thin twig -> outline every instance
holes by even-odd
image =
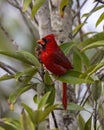
[[[77,16],[78,20],[78,24],[81,25],[81,20],[80,16],[81,18],[80,14],[80,10]],[[81,28],[79,32],[80,36],[80,40],[83,41],[83,37],[81,37],[83,33],[82,29]],[[77,8],[79,9],[80,8],[80,4],[79,0],[77,0]]]
[[[95,0],[98,2],[104,4],[104,1],[100,0]]]
[[[7,0],[8,3],[14,7],[18,9],[20,9],[20,7],[14,0],[14,2],[10,0]]]
[[[87,89],[86,92],[85,92],[83,97],[79,105],[83,107],[89,98],[91,94],[90,94],[86,97],[87,94],[90,88],[90,85],[87,85]],[[80,111],[79,111],[75,114],[78,115]]]
[[[14,42],[14,38],[13,40],[7,31],[3,26],[1,22],[0,23],[0,27],[1,29],[9,40],[10,40],[12,44],[16,51],[17,49],[18,51],[18,47],[19,48],[17,43],[16,42],[15,40]]]
[[[93,118],[94,122],[94,130],[97,130],[96,125],[97,127],[97,101],[95,101],[94,104],[94,114]]]
[[[84,25],[88,19],[92,14],[96,7],[98,6],[99,2],[97,2],[95,6],[93,8],[89,13],[87,17],[85,19],[83,23],[84,23],[80,29],[78,30],[77,31],[72,37],[74,38],[78,33]]]
[[[83,96],[82,101],[81,99],[80,105],[82,105],[88,92],[90,88],[90,85],[87,85],[87,89]]]
[[[12,75],[18,71],[16,70],[12,67],[0,61],[0,67],[7,72]]]
[[[57,121],[55,116],[54,111],[51,112],[54,122],[55,128],[58,129],[58,126]]]
[[[73,19],[75,19],[75,18],[78,14],[85,4],[86,4],[87,0],[85,0],[77,11],[75,15],[74,14]]]
[[[15,0],[15,3],[10,1],[11,0],[7,0],[9,4],[16,8],[20,11],[22,17],[29,30],[33,37],[35,36],[34,31],[35,30],[37,29],[32,28],[35,26],[32,26],[33,24],[32,20],[28,18],[31,17],[29,13],[27,12],[23,12],[23,10],[21,6],[19,4],[17,0]],[[31,21],[31,26],[30,24]],[[28,17],[27,15],[28,13]]]

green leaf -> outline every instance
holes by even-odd
[[[81,29],[85,23],[86,22],[82,23],[78,25],[77,25],[73,31],[73,33],[75,33]]]
[[[77,44],[73,42],[68,42],[70,43],[65,43],[60,45],[60,47],[65,54],[69,54],[70,50]]]
[[[0,130],[7,130],[5,129],[0,126]]]
[[[90,78],[86,79],[82,77],[83,78],[80,77],[82,73],[72,70],[70,72],[69,70],[66,74],[59,77],[58,80],[60,80],[60,81],[72,84],[76,84],[89,83],[93,83],[93,80]]]
[[[22,130],[20,126],[20,125],[19,121],[13,118],[2,118],[3,123],[2,126],[5,130],[19,130],[17,129]]]
[[[30,85],[21,84],[16,91],[10,94],[9,98],[9,102],[10,104],[14,104],[19,96],[23,93],[32,88],[33,85],[30,84]]]
[[[23,108],[22,111],[20,114],[20,120],[19,118],[21,128],[23,129],[21,130],[34,130],[34,125],[31,120],[29,116]]]
[[[14,75],[10,75],[6,74],[0,77],[0,81],[2,81],[12,79],[14,78]]]
[[[30,53],[26,51],[18,51],[19,55],[23,57],[24,57],[24,59],[28,61],[30,63],[38,67],[40,66],[40,64],[36,57]]]
[[[73,60],[74,70],[81,72],[82,68],[82,59],[80,53],[80,51],[76,48],[74,48],[73,56]]]
[[[36,94],[33,98],[34,103],[37,104],[38,102],[38,96]]]
[[[100,60],[102,60],[104,56],[104,52],[103,48],[98,50],[97,51],[92,57],[90,61],[91,61],[91,66],[93,64],[97,64],[98,63],[102,61]]]
[[[104,19],[104,11],[99,17],[96,23],[96,28]]]
[[[36,67],[32,67],[25,70],[23,72],[18,72],[16,73],[15,78],[18,81],[20,78],[25,84],[29,82],[35,74],[37,73],[38,70],[37,69]],[[22,78],[22,79],[21,79]]]
[[[21,51],[13,52],[4,51],[0,50],[0,54],[2,54],[16,59],[21,61],[22,62],[32,65],[36,65],[38,68],[40,65],[40,64],[36,57],[30,53],[25,51]]]
[[[36,122],[39,123],[45,120],[48,115],[58,106],[56,105],[50,105],[52,106],[48,106],[47,108],[43,110],[39,110],[35,112],[36,115],[35,116],[37,120]],[[38,113],[38,114],[37,115],[37,113]]]
[[[79,130],[84,130],[85,122],[81,114],[79,114],[78,117],[78,122]]]
[[[48,71],[46,71],[44,77],[44,82],[46,86],[50,85],[49,86],[53,84],[53,82]]]
[[[86,17],[90,14],[88,13],[84,13],[81,18]]]
[[[104,32],[100,32],[102,33],[97,33],[97,34],[89,38],[88,38],[84,41],[79,44],[79,46],[82,47],[80,48],[85,47],[90,44],[98,41],[104,40]]]
[[[51,86],[45,86],[48,88],[44,90],[46,90],[46,92],[50,92],[49,98],[48,98],[47,102],[49,105],[53,105],[54,104],[55,96],[55,88],[52,84]]]
[[[37,12],[39,8],[43,5],[46,0],[35,0],[34,3],[34,5],[32,11],[32,17],[34,17],[34,16]]]
[[[64,17],[64,13],[65,7],[69,4],[69,0],[61,0],[60,7],[59,5],[60,13],[61,17]]]
[[[33,77],[33,76],[37,71],[38,70],[34,67],[30,67],[32,68],[27,69],[23,72],[19,73],[21,72],[17,73],[14,77],[17,79],[15,80],[19,80],[23,82],[21,83],[20,83],[16,86],[18,87],[16,91],[11,94],[10,93],[9,100],[10,104],[14,104],[16,101],[18,97],[19,96],[23,93],[32,88],[33,86],[33,84],[28,84],[28,83]],[[34,83],[34,87],[36,84],[38,83]]]
[[[67,110],[74,111],[80,111],[85,110],[83,107],[74,103],[68,103]]]
[[[101,62],[96,65],[94,65],[90,66],[86,72],[80,75],[81,78],[83,78],[87,79],[92,75],[98,70],[102,67],[104,66],[104,62]]]
[[[101,81],[97,80],[93,83],[95,84],[92,84],[92,96],[95,101],[96,101],[100,98],[102,90]]]
[[[58,106],[56,105],[52,105],[46,108],[47,109],[37,110],[33,111],[30,107],[25,104],[23,104],[23,106],[26,110],[29,115],[30,118],[33,123],[33,124],[37,124],[45,120],[46,118],[50,113],[51,112]]]
[[[98,47],[104,46],[104,40],[100,41],[94,42],[89,45],[88,45],[81,50],[82,52],[88,49],[90,49]]]
[[[91,128],[92,116],[87,120],[87,121],[85,125],[84,130],[91,130]]]
[[[51,78],[49,73],[46,71],[44,76],[45,90],[46,94],[48,92],[50,92],[49,98],[48,98],[47,102],[49,105],[53,105],[55,98],[55,89],[54,84]]]
[[[34,111],[31,109],[33,108],[31,108],[27,105],[23,103],[22,104],[23,108],[24,107],[28,114],[30,118],[34,125],[35,122],[33,121],[36,120],[37,119],[38,115],[36,118],[35,120],[34,114]]]
[[[27,10],[29,5],[32,1],[33,0],[24,0],[23,7],[23,11],[26,11]]]
[[[88,35],[94,34],[95,33],[96,35],[96,32],[88,32],[83,34],[82,33],[81,38],[88,38]]]
[[[81,54],[80,52],[81,58],[85,66],[88,67],[90,65],[90,61],[85,53],[86,52],[82,52]]]
[[[94,12],[98,11],[103,8],[104,8],[104,5],[99,5],[101,6],[96,7],[94,11]]]
[[[48,99],[50,95],[50,92],[47,92],[40,100],[38,103],[38,109],[40,109],[40,110],[50,104],[47,104]]]

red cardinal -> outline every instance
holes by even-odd
[[[50,34],[37,41],[39,45],[40,44],[42,47],[42,49],[40,53],[39,52],[40,56],[39,57],[41,62],[43,63],[48,70],[58,76],[64,75],[67,71],[73,68],[69,60],[68,59],[59,47],[56,42],[53,34]],[[65,83],[63,83],[63,97],[62,101],[64,109],[68,108],[67,107],[67,94],[66,89],[67,91],[67,84]]]

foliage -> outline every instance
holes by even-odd
[[[20,96],[27,91],[31,89],[38,93],[36,93],[33,98],[34,104],[38,106],[35,110],[24,103],[23,102],[21,106],[23,107],[21,114],[19,115],[19,119],[11,118],[9,117],[0,119],[0,123],[1,129],[6,130],[38,130],[36,129],[42,130],[41,125],[44,125],[45,120],[46,120],[50,113],[51,113],[56,109],[63,109],[62,105],[58,104],[54,104],[55,96],[55,87],[53,78],[73,85],[77,85],[86,84],[87,88],[90,84],[90,92],[88,89],[87,91],[90,96],[91,93],[91,97],[94,103],[89,103],[91,102],[86,98],[87,94],[85,95],[84,100],[82,97],[82,103],[77,104],[73,103],[69,103],[67,109],[69,111],[75,111],[78,119],[79,129],[82,130],[91,130],[92,126],[92,122],[94,115],[95,111],[91,112],[89,112],[86,108],[85,104],[89,104],[92,109],[94,108],[94,104],[95,103],[96,104],[97,102],[97,107],[95,107],[96,111],[101,111],[101,107],[98,103],[99,100],[102,94],[104,96],[102,92],[103,91],[102,86],[102,78],[97,75],[97,73],[104,65],[104,58],[103,60],[104,52],[104,32],[97,33],[93,35],[90,37],[88,37],[88,34],[94,33],[92,32],[88,32],[87,34],[83,34],[82,38],[83,37],[85,37],[82,41],[78,39],[78,37],[70,42],[66,43],[63,43],[60,47],[66,55],[70,52],[72,52],[72,56],[74,69],[70,71],[68,71],[65,75],[58,77],[54,75],[51,75],[49,72],[45,71],[45,74],[39,70],[43,69],[42,68],[41,64],[34,55],[27,51],[16,51],[0,50],[0,55],[4,55],[10,59],[15,59],[15,61],[19,61],[23,65],[25,69],[22,71],[16,70],[11,66],[4,64],[4,66],[0,66],[2,68],[8,73],[6,74],[5,74],[0,77],[0,81],[4,81],[12,79],[14,79],[17,84],[16,85],[14,92],[9,95],[8,102],[10,106],[10,109],[13,109],[14,104],[15,104]],[[32,18],[43,4],[44,4],[45,0],[36,0],[33,4],[31,14]],[[64,16],[64,10],[68,3],[68,0],[62,0],[60,4],[59,10],[62,17]],[[86,24],[86,20],[84,22],[76,26],[73,30],[73,34],[80,32],[80,29]],[[25,0],[23,6],[23,11],[26,12],[31,4],[32,0]],[[81,113],[82,111],[91,113],[90,114],[90,118],[86,121],[85,121],[82,114]],[[104,13],[102,13],[99,18],[98,18],[95,26],[98,26],[104,19]],[[103,8],[104,8],[104,6],[103,5],[96,8],[93,13]],[[39,86],[42,86],[44,89],[44,93],[39,91]],[[84,17],[88,17],[88,14],[83,14],[82,18]]]

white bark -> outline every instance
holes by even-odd
[[[64,17],[62,18],[59,13],[59,5],[61,0],[47,0],[44,5],[40,8],[36,16],[39,26],[39,30],[40,38],[48,34],[52,33],[56,34],[56,39],[59,44],[61,43],[70,41],[71,38],[70,35],[72,31],[72,22],[71,7],[69,6],[68,5],[65,9]],[[77,121],[74,114],[69,113],[68,111],[62,110],[56,110],[54,111],[57,122],[59,129],[60,130],[77,130]],[[60,84],[58,81],[56,84],[55,82],[56,88],[56,102],[62,102],[61,96],[62,90],[61,92],[62,84],[60,86]],[[50,129],[54,129],[55,128],[54,123],[51,114],[49,119],[50,121]],[[71,93],[72,95],[69,97],[74,97],[73,95],[75,94]],[[70,89],[68,92],[69,93]],[[71,87],[70,88],[71,90]]]
[[[48,0],[44,3],[44,4],[38,11],[36,17],[36,18],[38,22],[38,27],[40,38],[41,38],[46,35],[52,33],[51,25],[50,22],[51,24],[50,15],[48,3]]]

